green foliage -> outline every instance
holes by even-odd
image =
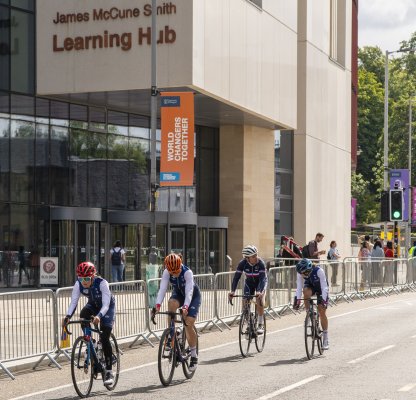
[[[358,144],[361,151],[358,157],[357,170],[352,176],[352,195],[358,199],[357,214],[357,223],[370,223],[379,221],[380,215],[379,197],[384,185],[383,169],[384,139],[384,80],[385,56],[379,48],[367,46],[360,49],[358,53],[359,62],[358,87]],[[390,169],[408,168],[409,100],[413,105],[413,115],[416,116],[416,56],[414,52],[400,52],[389,56],[389,97],[388,164]],[[400,49],[416,48],[416,31],[408,41],[402,41]],[[412,183],[416,182],[416,166],[412,164]],[[412,142],[415,144],[415,131],[416,123],[412,122]]]

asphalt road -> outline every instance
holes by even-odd
[[[122,370],[118,386],[114,392],[108,392],[99,380],[94,383],[91,397],[97,399],[117,398],[122,399],[150,399],[154,400],[170,398],[215,399],[251,399],[256,400],[279,399],[358,399],[363,400],[416,399],[416,313],[416,293],[407,293],[399,295],[340,304],[327,310],[330,317],[330,350],[312,360],[306,360],[303,336],[303,312],[297,315],[288,315],[274,321],[269,321],[265,352],[258,354],[253,344],[250,357],[243,359],[239,353],[237,327],[223,332],[216,330],[200,335],[200,363],[193,380],[186,380],[181,369],[176,369],[172,386],[164,387],[160,384],[157,369],[157,349],[144,344],[126,351],[122,357]],[[16,372],[16,380],[12,381],[2,374],[0,380],[0,399],[59,399],[64,400],[78,398],[72,385],[68,364],[61,371],[44,365],[38,370]]]

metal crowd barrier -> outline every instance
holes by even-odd
[[[31,357],[40,357],[33,368],[35,369],[46,356],[55,367],[61,368],[56,359],[62,354],[69,358],[68,350],[71,346],[77,334],[70,336],[70,345],[66,348],[60,348],[61,322],[65,315],[71,300],[72,287],[58,289],[56,293],[48,289],[0,294],[0,366],[11,379],[15,378],[3,363]],[[349,302],[356,298],[362,300],[367,297],[386,296],[406,290],[415,291],[416,267],[416,258],[408,259],[378,259],[360,260],[354,257],[347,257],[341,262],[332,262],[320,259],[319,265],[325,270],[330,286],[330,299],[334,302],[341,298]],[[166,325],[166,316],[157,315],[157,327],[150,323],[149,310],[154,305],[161,278],[145,281],[132,281],[110,284],[110,288],[116,299],[116,321],[113,332],[120,340],[133,338],[131,347],[139,338],[153,346],[148,336],[154,335],[157,339]],[[197,322],[200,330],[216,327],[220,330],[222,325],[228,328],[238,319],[241,313],[241,301],[237,298],[233,308],[227,301],[235,271],[212,274],[193,275],[201,290],[202,302]],[[267,310],[269,317],[279,316],[287,310],[293,312],[291,302],[295,294],[297,276],[293,259],[273,259],[275,266],[268,269]],[[79,312],[86,303],[87,298],[81,295],[74,318],[79,318]],[[169,286],[161,309],[166,310],[171,291]],[[241,294],[245,278],[243,274],[237,287],[236,294]]]
[[[267,294],[269,310],[279,317],[283,313],[287,310],[294,312],[290,306],[290,305],[294,295],[293,292],[296,288],[296,271],[295,266],[290,266],[286,267],[273,267],[269,269],[268,274],[269,278],[268,289],[268,296]]]
[[[216,326],[219,323],[223,324],[226,328],[231,329],[230,326],[237,320],[241,313],[241,307],[239,306],[240,302],[235,301],[232,307],[228,300],[228,295],[231,290],[232,282],[235,272],[236,271],[224,272],[215,274],[214,286],[215,294],[214,292],[216,322]],[[240,295],[242,294],[245,280],[244,276],[242,276],[239,281],[235,294]]]
[[[55,303],[54,298],[54,294],[52,290],[47,289],[43,290],[29,291],[6,293],[0,294],[0,366],[10,378],[15,379],[13,375],[4,365],[5,362],[34,357],[41,357],[34,367],[34,370],[44,358],[48,357],[52,363],[60,369],[59,364],[53,359],[51,355],[56,349],[56,320],[54,310]]]

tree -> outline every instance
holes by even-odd
[[[370,183],[369,187],[372,193],[377,192],[377,187],[373,181],[373,173],[372,169],[377,154],[381,154],[382,144],[380,140],[383,132],[383,121],[384,91],[381,84],[374,73],[362,68],[358,73],[358,84],[359,88],[358,95],[358,119],[359,123],[358,132],[358,142],[361,149],[361,152],[358,158],[357,173],[362,175],[365,180]]]

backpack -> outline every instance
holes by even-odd
[[[117,253],[113,247],[113,254],[112,252],[111,259],[112,265],[121,265],[121,247],[120,249]]]
[[[327,256],[327,260],[332,260],[331,256],[329,251],[328,250]]]
[[[309,244],[305,244],[302,248],[302,257],[305,258],[310,258],[309,249]]]

